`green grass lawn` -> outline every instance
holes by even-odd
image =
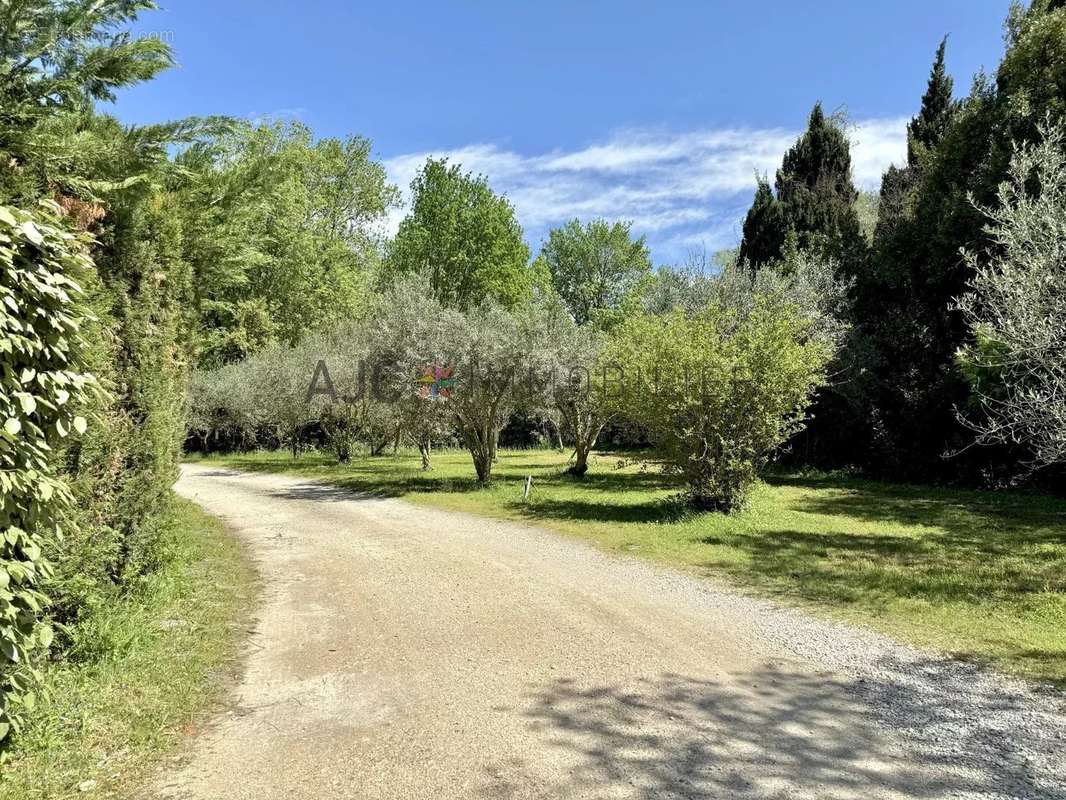
[[[435,470],[423,474],[414,453],[361,459],[342,467],[327,456],[266,453],[211,459],[244,470],[281,471],[320,478],[346,487],[449,509],[532,523],[591,542],[607,551],[639,556],[731,580],[735,584],[870,626],[908,641],[994,665],[1001,670],[1066,685],[1066,501],[1017,493],[964,491],[876,483],[832,475],[775,474],[758,487],[748,508],[737,515],[686,514],[670,499],[677,489],[652,466],[622,465],[619,456],[598,455],[583,481],[564,475],[565,456],[549,451],[502,451],[491,488],[477,489],[468,454],[454,451],[435,454]],[[528,502],[521,497],[524,476],[534,475],[534,490]]]
[[[162,567],[95,623],[92,635],[107,640],[113,647],[107,656],[93,660],[56,663],[47,670],[45,692],[24,732],[19,736],[10,761],[0,767],[0,800],[24,800],[126,796],[146,777],[161,755],[177,747],[226,689],[225,670],[232,665],[244,631],[240,624],[253,594],[253,573],[236,540],[221,524],[187,501],[178,500],[164,534],[166,558]]]

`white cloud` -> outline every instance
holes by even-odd
[[[426,157],[446,157],[467,170],[486,175],[494,190],[505,193],[513,204],[531,245],[536,247],[549,228],[576,216],[583,220],[594,217],[633,220],[635,233],[647,235],[657,262],[674,262],[696,243],[715,248],[736,245],[741,221],[755,185],[755,172],[773,175],[786,149],[796,140],[798,130],[726,128],[678,133],[650,130],[626,130],[584,148],[525,155],[490,143],[471,144],[458,149],[406,154],[385,160],[391,180],[405,190]],[[905,158],[905,118],[883,118],[857,122],[850,130],[855,183],[864,188],[876,188],[886,167]],[[389,218],[390,230],[394,230],[404,213],[401,209]]]
[[[862,189],[876,189],[879,185],[884,171],[891,163],[902,164],[906,160],[906,132],[907,118],[892,118],[859,122],[849,133],[852,144],[851,148],[853,173],[855,181]]]

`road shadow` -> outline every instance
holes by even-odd
[[[1051,776],[1039,773],[1025,752],[1030,743],[1004,734],[993,721],[1017,704],[1011,697],[990,692],[968,711],[974,718],[961,724],[950,694],[931,704],[924,693],[910,691],[891,679],[861,681],[802,672],[785,666],[769,665],[749,674],[735,675],[727,682],[667,674],[622,685],[597,685],[564,677],[533,689],[525,714],[530,729],[548,743],[563,773],[537,797],[624,797],[645,800],[720,798],[942,798],[968,796],[991,798],[1025,797],[1064,800],[1066,789]],[[488,765],[482,796],[489,798],[528,796],[529,785],[545,785],[538,765],[512,761]],[[893,709],[888,719],[877,705]]]
[[[237,470],[221,468],[215,468],[209,470],[193,473],[190,477],[201,478],[224,478],[241,477],[241,472]]]
[[[268,495],[274,498],[322,503],[351,501],[355,500],[366,501],[381,501],[389,498],[383,495],[371,493],[358,489],[312,481],[309,481],[269,491]]]
[[[269,474],[284,474],[292,469],[296,475],[329,483],[347,493],[346,495],[321,494],[323,500],[351,499],[353,494],[362,497],[401,497],[407,494],[432,492],[461,493],[478,491],[484,488],[473,478],[445,478],[413,468],[405,461],[386,456],[365,460],[346,466],[343,478],[333,472],[323,471],[320,479],[315,473],[317,469],[334,470],[336,466],[324,459],[295,461],[291,463],[258,460],[254,457],[245,458],[233,457],[228,460],[236,470]]]

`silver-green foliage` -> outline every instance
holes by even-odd
[[[990,220],[986,230],[994,243],[990,257],[982,259],[974,252],[965,253],[968,265],[973,269],[972,292],[961,299],[959,306],[973,336],[973,343],[959,353],[960,362],[970,378],[982,413],[965,418],[983,443],[1010,442],[1029,448],[1033,467],[1041,467],[1066,461],[1066,134],[1061,127],[1044,126],[1040,142],[1016,149],[1007,180],[999,187],[997,207],[981,209]]]
[[[61,525],[73,500],[68,487],[54,476],[52,453],[59,440],[85,429],[85,420],[77,415],[96,383],[83,367],[84,344],[79,331],[83,318],[75,276],[93,267],[80,242],[41,216],[0,205],[0,537],[0,740],[19,728],[23,714],[34,706],[34,655],[48,648],[53,632],[42,619],[49,601],[39,589],[52,570],[42,555],[45,539],[61,536]]]

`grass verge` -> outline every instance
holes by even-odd
[[[0,800],[23,800],[125,796],[147,775],[160,756],[177,746],[224,691],[226,681],[219,678],[234,662],[240,637],[237,625],[251,601],[255,576],[235,537],[217,521],[186,500],[176,499],[164,535],[164,563],[95,624],[107,627],[93,634],[109,638],[109,655],[84,662],[57,662],[47,670],[45,691],[30,722],[18,740],[10,762],[0,767]]]
[[[682,514],[668,500],[677,489],[650,465],[620,465],[620,458],[600,455],[582,481],[564,475],[565,456],[549,451],[501,451],[492,487],[477,489],[466,452],[437,453],[432,472],[422,473],[415,453],[360,459],[342,467],[326,456],[266,453],[210,459],[239,469],[295,473],[375,494],[398,497],[441,508],[528,522],[588,541],[608,551],[640,556],[715,577],[843,619],[864,624],[915,644],[995,666],[1002,671],[1066,686],[1066,500],[1008,492],[983,492],[885,484],[832,475],[781,474],[769,477],[756,491],[748,508],[736,515]],[[530,500],[521,498],[524,476],[535,477]]]

